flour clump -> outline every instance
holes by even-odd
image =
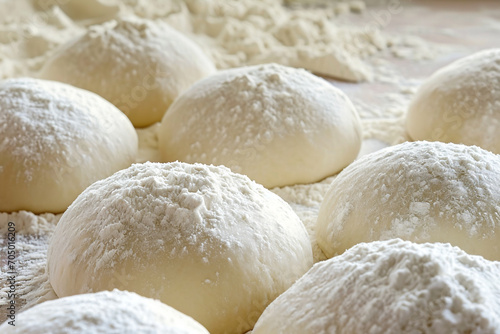
[[[406,128],[411,138],[415,140],[427,140],[458,143],[469,145],[476,145],[500,155],[500,141],[498,137],[500,129],[500,49],[489,49],[461,59],[439,70],[426,80],[419,89],[408,111]]]
[[[358,114],[348,97],[341,91],[324,80],[305,71],[274,64],[268,64],[222,71],[198,82],[180,96],[172,105],[162,120],[159,132],[159,148],[164,161],[182,161],[192,163],[196,162],[227,166],[235,172],[244,174],[268,188],[301,183],[313,183],[336,173],[355,160],[360,148],[362,136]]]
[[[27,78],[8,79],[0,83],[0,189],[0,212],[10,212],[24,210],[40,213],[47,212],[58,213],[64,211],[85,188],[97,180],[107,177],[118,170],[129,167],[135,160],[138,147],[138,138],[133,126],[124,114],[107,101],[92,93],[61,83]]]
[[[328,257],[343,253],[347,249],[358,243],[385,239],[400,238],[416,242],[448,242],[471,254],[481,255],[490,260],[500,261],[500,157],[479,147],[435,142],[409,142],[390,147],[362,157],[340,173],[332,183],[321,205],[317,223],[318,244]]]
[[[256,324],[253,334],[289,333],[294,334],[337,333],[360,333],[383,334],[410,333],[481,333],[496,334],[500,325],[500,289],[497,283],[500,276],[500,263],[486,260],[479,256],[472,256],[449,244],[435,243],[416,244],[398,239],[358,244],[340,256],[316,264],[302,278],[269,306]]]
[[[163,22],[132,18],[125,18],[91,27],[84,35],[64,45],[47,61],[40,73],[41,78],[64,82],[97,93],[112,103],[125,113],[136,127],[144,127],[159,121],[173,100],[196,81],[215,72],[215,67],[212,62],[195,43]]]
[[[197,320],[212,333],[243,332],[251,329],[260,314],[269,303],[290,286],[312,266],[312,251],[306,230],[289,205],[276,195],[242,175],[235,174],[226,168],[198,164],[192,165],[177,162],[169,164],[148,163],[135,165],[93,185],[86,189],[63,215],[56,228],[48,249],[48,268],[50,283],[59,297],[116,288],[135,292],[144,296],[158,299]]]

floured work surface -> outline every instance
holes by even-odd
[[[88,25],[105,21],[117,15],[127,15],[164,20],[188,35],[210,55],[219,69],[269,62],[280,62],[286,65],[304,68],[331,79],[332,84],[342,89],[353,101],[362,118],[364,137],[361,155],[408,140],[404,127],[406,108],[421,82],[438,68],[456,59],[482,49],[498,46],[500,31],[500,4],[495,1],[460,2],[444,1],[436,3],[429,1],[406,3],[402,0],[398,6],[380,3],[373,4],[357,1],[350,4],[342,3],[324,8],[290,9],[273,0],[227,2],[220,0],[203,5],[201,1],[178,2],[153,0],[123,1],[121,6],[96,4],[97,0],[89,1],[88,11],[75,12],[65,0],[61,7],[47,5],[47,1],[0,1],[0,12],[5,13],[0,24],[0,78],[35,76],[55,47],[82,33]],[[16,305],[17,311],[57,297],[50,286],[46,272],[46,252],[49,240],[60,215],[21,212],[12,214],[0,213],[1,271],[0,281],[2,309],[8,301],[4,296],[12,290],[11,283],[15,281]],[[316,243],[314,226],[322,199],[334,176],[314,184],[280,188],[272,190],[287,201],[302,220],[310,235],[316,261],[326,259]],[[158,161],[157,124],[137,131],[139,136],[139,161]],[[9,224],[16,237],[10,240],[10,248],[15,247],[15,257],[8,260],[9,238]],[[5,320],[3,311],[1,321]]]

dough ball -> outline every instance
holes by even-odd
[[[102,25],[91,27],[86,34],[66,44],[50,58],[41,70],[40,77],[63,82],[95,92],[114,104],[127,115],[136,127],[144,127],[159,121],[174,99],[196,81],[215,72],[215,67],[199,47],[183,35],[164,23],[132,18],[108,22]]]
[[[500,141],[498,137],[500,130],[500,87],[500,49],[489,49],[459,60],[439,70],[423,83],[409,108],[407,116],[407,129],[409,136],[415,140],[426,140],[459,143],[470,145],[476,145],[500,155]]]
[[[468,255],[457,247],[452,247],[448,244],[436,243],[417,244],[397,239],[358,244],[340,256],[315,264],[313,268],[268,307],[256,324],[253,334],[264,334],[285,333],[289,334],[344,333],[394,334],[405,333],[496,333],[500,327],[500,288],[497,283],[500,276],[500,263],[487,261],[481,257]]]
[[[100,20],[102,22],[113,17],[120,12],[119,0],[31,0],[37,10],[49,11],[54,6],[59,7],[66,15],[75,20],[85,20],[84,24],[90,24]]]
[[[364,156],[340,173],[332,183],[321,205],[317,222],[318,244],[328,257],[343,253],[347,249],[358,243],[393,238],[400,238],[416,242],[448,242],[461,248],[471,254],[481,255],[490,260],[500,260],[500,156],[479,148],[455,144],[446,144],[438,142],[408,142]]]
[[[179,97],[172,105],[162,120],[159,135],[160,152],[164,161],[198,162],[217,165],[225,165],[235,172],[244,174],[268,188],[295,184],[316,182],[341,170],[355,159],[360,148],[362,138],[360,121],[353,105],[345,94],[324,80],[305,71],[274,64],[270,64],[225,70],[198,82]]]
[[[135,165],[87,188],[63,215],[56,228],[48,250],[48,268],[50,283],[59,297],[116,288],[135,292],[147,297],[158,299],[197,320],[212,333],[243,333],[252,328],[261,313],[270,302],[289,287],[312,266],[312,251],[306,230],[289,205],[276,195],[242,175],[234,174],[228,168],[202,165],[191,165],[177,162],[169,164],[148,163]]]
[[[0,332],[4,334],[39,334],[43,333],[60,334],[77,334],[100,333],[106,334],[141,333],[190,334],[208,334],[207,330],[195,320],[156,300],[146,298],[130,292],[116,290],[68,297],[45,302],[23,312],[18,315],[14,327],[5,322],[0,328]]]
[[[92,183],[108,176],[121,169],[129,167],[135,160],[138,147],[137,135],[130,121],[113,105],[93,93],[60,83],[26,78],[4,80],[0,85],[0,212],[8,212],[25,210],[37,213],[47,212],[58,213],[64,211],[79,194]]]
[[[78,20],[90,20],[110,18],[119,13],[119,9],[118,1],[114,0],[63,0],[65,1],[57,0],[53,0],[65,13],[73,19]]]

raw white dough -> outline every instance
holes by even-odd
[[[500,260],[500,156],[480,148],[456,144],[446,144],[438,142],[410,142],[387,148],[360,158],[339,174],[332,183],[321,205],[317,223],[318,244],[328,257],[343,253],[347,249],[358,243],[391,238],[400,238],[416,242],[448,242],[461,248],[471,254],[481,255],[490,260]]]
[[[137,134],[127,117],[110,103],[95,94],[62,83],[26,78],[4,80],[0,85],[0,212],[8,212],[25,210],[37,213],[48,212],[56,213],[64,211],[79,194],[92,183],[108,176],[121,169],[129,167],[135,160],[137,154],[138,142]]]
[[[75,20],[104,20],[118,14],[120,8],[117,1],[109,0],[63,0],[65,1],[57,0],[52,0],[70,17]]]
[[[235,172],[244,174],[268,188],[303,183],[312,183],[336,173],[353,161],[359,152],[362,137],[360,123],[356,110],[345,94],[324,80],[305,71],[274,64],[269,64],[222,71],[197,83],[181,95],[172,105],[162,120],[159,135],[159,146],[163,161],[174,161],[197,162],[227,166]]]
[[[95,92],[114,104],[127,115],[136,127],[144,127],[160,120],[174,99],[196,81],[215,72],[215,68],[212,62],[195,43],[163,22],[126,18],[90,28],[87,33],[63,46],[50,58],[41,70],[40,77],[63,82]]]
[[[289,205],[276,195],[242,175],[234,174],[227,168],[196,164],[192,165],[177,162],[169,164],[137,164],[104,180],[97,182],[84,191],[64,214],[57,225],[48,250],[48,271],[51,285],[59,297],[116,288],[136,292],[144,296],[158,299],[197,320],[212,333],[243,333],[252,328],[261,313],[270,302],[289,287],[312,266],[312,251],[306,230]]]
[[[470,145],[476,145],[500,155],[500,87],[500,49],[489,49],[472,55],[459,60],[439,70],[423,83],[413,100],[408,111],[406,127],[410,137],[416,140],[426,140],[459,143]]]
[[[92,333],[113,334],[135,333],[190,334],[208,334],[207,330],[193,319],[158,301],[140,296],[134,293],[115,290],[67,297],[45,302],[27,310],[16,316],[15,327],[5,323],[0,327],[0,332],[4,334],[69,334],[88,334]]]
[[[457,334],[480,333],[497,334],[500,327],[500,288],[497,281],[500,276],[500,263],[488,261],[478,256],[471,256],[456,247],[440,243],[417,244],[397,239],[359,244],[340,256],[318,263],[294,285],[278,298],[266,309],[253,330],[252,334],[266,334],[285,333],[289,334],[346,333],[394,334],[407,333],[453,333]]]

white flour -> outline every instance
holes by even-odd
[[[376,26],[343,27],[335,25],[330,19],[349,11],[362,12],[364,8],[359,1],[347,6],[343,4],[331,5],[323,9],[293,10],[283,7],[278,0],[213,0],[209,1],[191,0],[184,1],[130,0],[119,2],[115,0],[106,1],[100,12],[91,9],[97,1],[72,0],[88,6],[87,18],[81,16],[87,12],[76,11],[69,0],[32,0],[33,6],[26,0],[20,2],[18,11],[22,15],[3,18],[4,22],[0,21],[0,78],[36,74],[49,54],[59,45],[83,33],[82,24],[88,25],[118,16],[132,15],[153,19],[160,18],[193,38],[214,60],[219,68],[224,68],[271,62],[305,68],[316,73],[349,81],[371,80],[373,76],[371,69],[363,60],[384,50],[389,50],[399,56],[416,57],[427,49],[427,44],[415,37],[416,44],[408,46],[408,39],[384,36]],[[50,3],[61,4],[65,12],[58,7],[52,7]],[[7,9],[10,3],[0,4],[0,9]],[[68,15],[80,19],[76,23]]]
[[[48,242],[61,215],[46,214],[36,215],[30,212],[23,211],[10,214],[4,213],[0,213],[0,243],[2,246],[2,271],[0,276],[1,282],[1,288],[0,293],[5,297],[9,288],[6,283],[7,260],[3,255],[5,251],[7,230],[8,222],[15,222],[16,243],[15,241],[16,251],[15,268],[17,273],[16,280],[16,292],[19,298],[16,298],[17,310],[21,310],[25,307],[30,307],[47,300],[51,300],[57,298],[48,280],[48,276],[46,272],[46,254],[48,246]],[[1,314],[0,321],[5,321],[5,315]],[[5,305],[6,298],[2,298],[1,305]]]

